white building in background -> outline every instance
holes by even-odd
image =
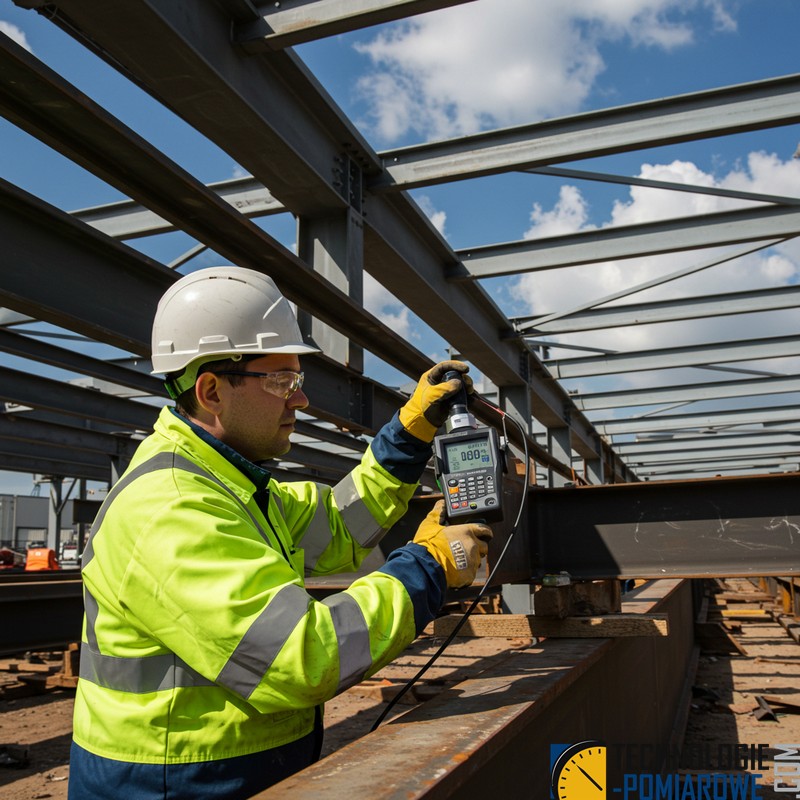
[[[75,518],[75,513],[81,511],[81,506],[71,499],[66,502],[61,511],[58,536],[56,536],[57,517],[49,496],[44,496],[0,494],[0,547],[7,547],[15,551],[24,553],[31,544],[41,544],[55,549],[60,560],[68,561],[74,560],[78,549],[81,524]]]

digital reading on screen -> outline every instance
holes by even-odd
[[[493,455],[490,441],[486,438],[446,443],[445,451],[448,468],[447,473],[459,473],[478,468],[491,466],[493,462]]]

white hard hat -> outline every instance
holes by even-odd
[[[158,304],[152,331],[152,374],[177,373],[193,365],[179,380],[172,380],[171,393],[178,394],[194,385],[198,368],[209,361],[253,355],[277,353],[306,354],[320,351],[304,342],[293,310],[270,277],[250,269],[231,266],[222,266],[199,270],[183,277],[170,287]]]

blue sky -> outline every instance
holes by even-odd
[[[797,72],[800,0],[503,0],[481,0],[451,9],[302,46],[296,51],[377,151],[385,149]],[[512,174],[417,190],[412,193],[455,249],[459,248],[727,208],[726,201],[656,191],[570,182],[550,177]],[[0,32],[12,37],[200,179],[211,183],[241,174],[233,160],[37,14],[0,0]],[[798,125],[565,165],[577,168],[796,195],[800,179],[800,161],[792,158],[800,140]],[[675,258],[661,258],[489,281],[485,285],[508,315],[554,311],[677,268]],[[0,118],[0,176],[67,211],[122,199],[118,192]],[[701,293],[797,282],[800,250],[794,245],[772,250],[698,276],[679,286],[649,292],[647,300],[673,293]],[[447,345],[371,280],[367,282],[366,302],[371,311],[388,318],[422,350],[438,358]],[[592,340],[597,346],[620,349],[664,346],[664,331],[649,325],[638,330],[607,331]],[[188,250],[194,242],[181,233],[129,243],[166,263]],[[677,338],[688,342],[734,337],[736,322],[724,319],[683,326]],[[294,244],[294,220],[286,215],[260,223],[288,246]],[[26,491],[30,480],[0,478],[0,491]],[[368,367],[387,383],[404,380],[372,361]],[[220,262],[208,253],[191,263],[191,269]],[[777,331],[789,316],[773,315],[767,323]],[[623,378],[627,386],[650,379],[644,375]]]

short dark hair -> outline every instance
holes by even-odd
[[[237,372],[246,371],[247,364],[261,355],[244,356],[237,359],[230,358],[208,362],[202,365],[197,372],[197,377],[206,372]],[[176,410],[183,416],[188,417],[195,416],[199,408],[194,384],[176,398]],[[243,383],[244,377],[235,375],[225,375],[230,384],[235,387]]]

